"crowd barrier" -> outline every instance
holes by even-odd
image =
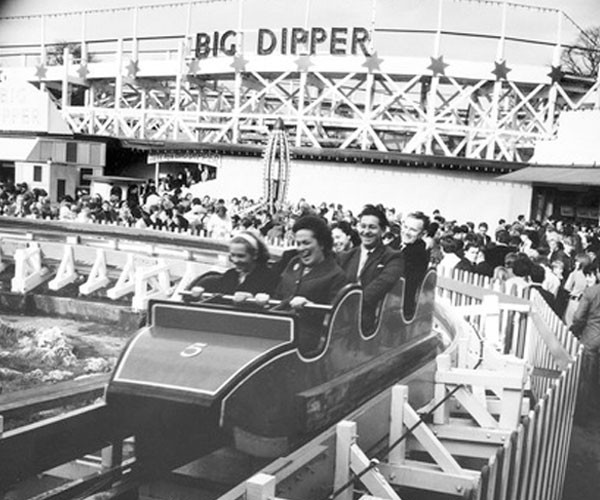
[[[483,471],[477,498],[493,500],[561,500],[580,373],[581,345],[535,289],[526,289],[519,294],[516,290],[505,291],[495,286],[488,277],[454,270],[451,276],[438,276],[438,298],[449,302],[470,322],[484,332],[498,331],[497,345],[500,350],[525,360],[530,368],[530,394],[534,405],[505,443],[489,460]]]

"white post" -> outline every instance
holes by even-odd
[[[404,408],[408,401],[408,387],[403,385],[398,384],[392,388],[391,403],[391,417],[389,439],[389,446],[392,446],[406,431],[406,427],[404,424]],[[389,454],[389,463],[396,465],[405,463],[406,443],[406,439],[393,448]]]
[[[276,480],[275,476],[262,473],[258,473],[246,481],[246,493],[245,500],[267,500],[272,499],[275,495]]]
[[[351,473],[351,447],[355,442],[357,437],[356,422],[343,421],[336,425],[336,449],[335,466],[334,489],[336,491],[350,481]],[[337,500],[353,500],[353,487],[348,487],[337,495]]]

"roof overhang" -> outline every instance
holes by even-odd
[[[600,186],[600,166],[529,166],[510,173],[500,176],[496,179],[503,181],[528,183],[535,184],[594,186]]]

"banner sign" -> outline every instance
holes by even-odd
[[[324,51],[331,55],[359,55],[370,56],[369,44],[370,40],[370,33],[365,27],[332,27],[328,28],[314,27],[307,29],[299,27],[292,27],[276,31],[266,28],[260,28],[257,34],[255,52],[259,55],[269,55],[273,54],[288,55],[313,55],[320,51]],[[196,35],[196,58],[200,59],[212,56],[225,55],[234,56],[237,52],[238,31],[228,30],[222,33],[217,30],[211,33],[201,32]]]

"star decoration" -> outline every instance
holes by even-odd
[[[307,72],[311,66],[315,64],[310,61],[310,56],[308,55],[302,55],[297,59],[295,61],[295,65],[296,63],[297,69],[301,72]]]
[[[46,77],[47,69],[43,63],[40,64],[36,66],[35,76],[40,80]]]
[[[248,61],[240,54],[236,54],[232,63],[233,64],[229,65],[237,71],[245,71],[245,67]]]
[[[77,70],[77,73],[81,79],[86,79],[89,72],[86,62],[82,62]]]
[[[507,67],[505,62],[507,61],[504,60],[500,61],[494,61],[495,67],[493,71],[490,71],[496,76],[496,80],[505,80],[507,79],[507,75],[512,69]]]
[[[198,59],[193,59],[188,62],[187,67],[187,73],[195,75],[199,71],[200,67],[200,65]]]
[[[546,75],[549,76],[553,84],[561,81],[564,75],[563,71],[561,69],[560,65],[558,66],[551,66],[551,71]]]
[[[433,72],[433,76],[441,75],[445,76],[445,68],[450,65],[443,61],[443,55],[438,57],[430,57],[431,63],[427,68]]]
[[[138,60],[133,60],[130,60],[126,68],[127,70],[127,76],[135,79],[139,70]]]
[[[367,68],[368,72],[371,73],[374,71],[380,71],[380,65],[383,60],[383,59],[378,57],[376,50],[372,55],[368,56],[365,61],[362,65],[362,66]]]

